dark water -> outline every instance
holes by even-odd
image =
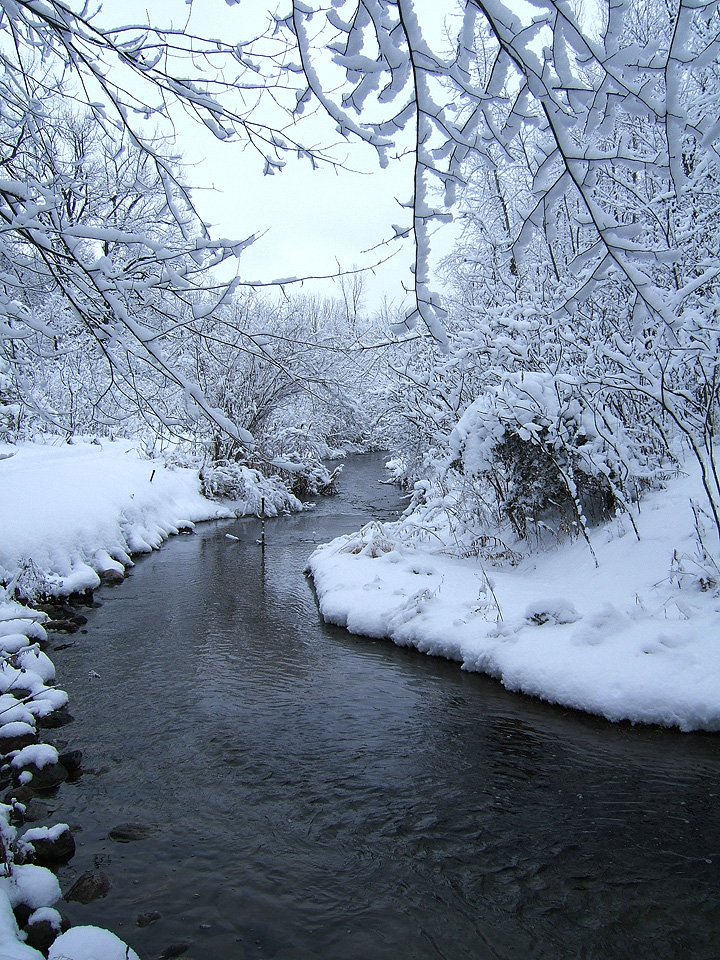
[[[85,870],[101,869],[113,879],[111,894],[95,904],[63,907],[74,922],[109,926],[148,960],[181,941],[190,945],[184,957],[364,960],[408,958],[717,959],[720,955],[720,751],[717,738],[611,724],[507,693],[494,681],[460,672],[458,666],[323,627],[302,568],[314,544],[402,506],[395,490],[377,485],[381,457],[367,457],[348,465],[343,495],[320,503],[317,512],[268,524],[264,555],[256,542],[260,527],[254,519],[205,525],[140,561],[126,584],[98,595],[105,605],[91,614],[87,633],[54,658],[77,721],[57,733],[85,752],[86,774],[54,797],[55,818],[77,825],[78,855],[60,874],[64,890]],[[129,820],[152,826],[150,837],[124,845],[106,838],[113,826]],[[152,910],[161,918],[141,929],[135,918]]]

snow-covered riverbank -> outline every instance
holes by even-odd
[[[404,547],[396,525],[370,525],[359,533],[340,538],[316,551],[309,563],[324,619],[360,635],[387,639],[423,652],[459,661],[464,669],[496,676],[507,688],[609,718],[674,726],[684,730],[720,730],[720,602],[717,585],[702,581],[690,499],[703,503],[698,473],[688,464],[688,473],[643,501],[637,519],[640,542],[627,521],[615,520],[595,531],[592,540],[599,567],[582,539],[527,558],[517,567],[491,568],[474,559],[454,559],[438,552],[424,553]]]
[[[38,726],[50,714],[65,707],[68,696],[54,685],[55,667],[39,647],[46,642],[45,615],[11,599],[16,590],[28,598],[45,594],[64,595],[96,588],[103,579],[120,579],[132,561],[130,555],[158,547],[168,536],[201,520],[234,515],[234,509],[209,501],[201,494],[197,471],[167,468],[164,464],[141,457],[130,443],[49,443],[0,447],[0,580],[7,586],[0,589],[0,749],[12,771],[9,794],[22,794],[22,788],[42,782],[45,787],[62,781],[68,774],[54,747],[42,742]],[[27,847],[38,828],[29,833],[14,825],[24,806],[0,804],[0,834],[4,846],[5,877],[0,880],[0,957],[4,960],[41,960],[43,954],[23,941],[12,908],[18,906],[30,915],[25,928],[36,937],[39,924],[60,933],[61,916],[53,907],[62,894],[55,875],[45,866],[30,862],[36,853]],[[94,927],[79,927],[60,934],[50,948],[49,956],[71,960],[136,958],[136,954],[112,934]],[[67,829],[66,825],[57,824],[49,832]]]
[[[131,443],[118,441],[99,444],[81,442],[71,445],[62,442],[0,447],[0,531],[0,580],[10,583],[19,579],[21,587],[40,587],[40,593],[65,594],[99,586],[101,573],[110,570],[120,571],[131,562],[129,555],[157,548],[168,536],[199,521],[234,514],[227,508],[202,496],[196,470],[170,469],[160,462],[141,457]],[[33,578],[45,579],[45,583],[33,584]]]

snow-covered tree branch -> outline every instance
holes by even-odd
[[[105,20],[58,2],[5,4],[0,20],[3,95],[0,211],[3,227],[2,324],[6,359],[22,372],[21,354],[68,349],[39,301],[58,296],[68,325],[76,324],[108,360],[108,378],[128,397],[150,392],[153,416],[173,429],[173,416],[161,400],[163,380],[247,449],[253,442],[247,424],[231,420],[176,360],[180,336],[239,346],[233,332],[214,327],[233,290],[208,295],[208,271],[244,246],[211,239],[157,133],[148,134],[148,120],[170,124],[179,105],[221,139],[240,138],[260,155],[265,173],[279,173],[291,152],[317,163],[333,162],[334,153],[304,145],[300,118],[311,109],[329,116],[342,140],[371,145],[383,165],[410,158],[407,188],[387,242],[412,241],[416,252],[405,327],[421,320],[439,346],[461,352],[427,378],[425,395],[459,375],[464,387],[452,403],[438,402],[447,431],[489,389],[504,429],[527,407],[525,376],[550,378],[532,389],[544,437],[523,423],[519,438],[543,446],[577,507],[579,466],[603,474],[617,504],[632,500],[626,481],[641,472],[642,434],[669,457],[674,437],[682,436],[699,459],[715,524],[720,531],[720,485],[714,451],[718,401],[717,340],[719,14],[716,0],[619,0],[610,6],[538,0],[520,6],[499,0],[469,0],[449,15],[443,36],[418,0],[292,0],[270,17],[267,29],[237,43],[160,24],[105,26]],[[468,232],[450,266],[459,300],[442,306],[433,275],[433,234],[461,208]],[[69,109],[81,101],[90,111],[68,140]],[[583,427],[573,442],[559,421]],[[642,413],[636,439],[630,410]],[[597,437],[594,453],[578,437]],[[324,380],[307,373],[310,392]],[[548,438],[564,449],[562,465]],[[251,354],[263,355],[257,344],[244,341]],[[581,404],[568,420],[566,405]]]

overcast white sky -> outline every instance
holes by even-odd
[[[264,177],[260,158],[237,143],[218,143],[208,132],[196,131],[181,144],[190,182],[196,185],[194,200],[206,219],[216,227],[214,234],[234,238],[265,232],[242,256],[242,273],[245,278],[265,281],[278,277],[331,274],[339,269],[373,264],[395,252],[391,262],[378,269],[374,278],[367,278],[377,301],[385,288],[391,300],[402,297],[400,280],[409,270],[410,250],[399,251],[398,245],[368,253],[363,252],[391,235],[391,223],[404,221],[395,196],[408,198],[412,172],[408,161],[392,161],[385,172],[379,168],[372,151],[351,151],[351,163],[368,171],[364,174],[326,168],[312,170],[306,161],[290,160],[282,173]]]
[[[407,211],[400,211],[396,198],[408,200],[413,179],[410,159],[391,161],[387,170],[381,170],[372,149],[349,144],[344,152],[349,166],[364,172],[338,171],[326,168],[313,171],[307,161],[290,160],[282,173],[264,177],[260,158],[240,142],[219,142],[199,125],[187,120],[179,123],[177,148],[187,164],[186,177],[194,188],[194,201],[206,220],[215,226],[214,235],[240,239],[252,233],[265,234],[243,254],[240,271],[243,279],[267,282],[276,278],[334,273],[338,268],[371,265],[394,251],[395,256],[367,278],[368,307],[377,308],[385,297],[399,305],[403,298],[403,282],[410,283],[411,250],[398,248],[397,244],[369,253],[364,252],[392,235],[391,224],[407,222]],[[262,23],[270,0],[249,0],[230,6],[223,0],[194,0],[190,22],[193,32],[220,37],[226,42],[242,39]],[[190,7],[182,0],[153,0],[152,5],[139,0],[123,4],[123,20],[180,25],[186,21]],[[429,31],[437,30],[445,11],[452,9],[455,0],[414,0],[423,13],[423,25]],[[314,139],[330,143],[338,139],[329,120],[324,128],[310,127]],[[306,284],[305,291],[332,290],[332,285]],[[117,17],[117,10],[106,7],[105,19]],[[300,126],[298,138],[307,135]]]

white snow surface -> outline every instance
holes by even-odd
[[[459,559],[439,553],[424,553],[404,546],[392,524],[374,524],[319,548],[308,561],[324,619],[359,635],[390,640],[428,654],[459,661],[465,670],[485,673],[499,679],[508,689],[619,721],[677,726],[684,731],[720,731],[720,601],[717,588],[702,591],[695,576],[697,552],[690,499],[703,500],[697,473],[690,466],[687,473],[642,502],[636,520],[641,539],[639,543],[627,520],[615,520],[594,531],[593,542],[599,568],[583,540],[563,543],[545,553],[529,556],[517,567],[491,568],[475,558]]]
[[[130,441],[77,442],[72,445],[59,441],[1,447],[6,456],[0,459],[0,580],[12,581],[24,561],[32,560],[47,580],[54,594],[63,594],[99,585],[98,573],[107,569],[122,570],[128,563],[130,554],[156,549],[172,532],[201,520],[234,515],[231,510],[202,496],[197,472],[183,468],[171,469],[161,462],[142,457]]]
[[[139,960],[137,953],[111,932],[92,926],[79,926],[71,929],[57,938],[51,946],[48,955],[49,960]]]
[[[28,570],[39,591],[61,595],[98,586],[100,573],[111,569],[121,574],[131,563],[130,554],[155,549],[171,534],[202,520],[235,515],[237,503],[230,507],[209,501],[201,493],[197,472],[187,469],[171,469],[161,462],[144,458],[129,442],[91,443],[41,442],[14,447],[0,446],[0,537],[0,580],[10,584],[7,590],[0,589],[0,693],[17,688],[30,689],[35,696],[22,706],[8,695],[0,695],[0,723],[6,723],[12,732],[33,732],[35,716],[43,716],[67,703],[66,692],[46,685],[56,679],[52,661],[31,642],[45,639],[44,615],[11,599],[13,586]],[[56,875],[38,865],[15,866],[12,877],[0,877],[0,960],[41,960],[42,954],[20,942],[11,906],[21,902],[38,911],[38,920],[61,895]],[[137,960],[137,954],[111,933],[95,927],[78,927],[57,938],[49,956],[69,960]],[[30,762],[40,767],[57,761],[57,750],[42,742],[14,753],[11,763],[18,770]],[[34,836],[51,836],[66,825],[34,829],[19,842],[30,842]],[[22,772],[21,781],[31,775]]]
[[[42,907],[51,906],[61,898],[61,892],[58,880],[54,873],[47,868],[38,865],[27,864],[14,866],[12,876],[8,877],[0,876],[0,892],[4,893],[13,907],[19,904],[24,904],[34,910]],[[0,940],[0,950],[4,946]]]
[[[0,960],[40,960],[42,954],[22,943],[20,934],[12,909],[22,904],[32,911],[30,922],[38,922],[43,919],[48,920],[59,930],[61,916],[51,906],[61,898],[61,891],[58,879],[52,871],[44,867],[31,864],[18,864],[14,862],[16,853],[28,844],[21,841],[17,844],[17,829],[10,821],[13,807],[0,803],[0,830],[5,852],[0,878]],[[39,831],[42,836],[53,837],[67,829],[67,825],[61,824],[55,827]]]
[[[35,734],[35,727],[29,723],[17,720],[3,723],[0,727],[0,748],[2,748],[2,742],[3,738],[8,738]],[[32,718],[32,716],[28,711],[28,716]],[[4,719],[1,715],[0,722]]]
[[[60,931],[62,924],[62,918],[60,913],[52,907],[44,907],[34,910],[28,919],[28,926],[43,922],[48,922],[55,931]]]
[[[0,885],[0,960],[42,960],[43,956],[40,952],[20,942],[18,929],[10,901],[4,888]]]
[[[57,764],[59,760],[59,755],[57,749],[49,744],[41,743],[27,746],[16,752],[10,764],[16,769],[21,769],[30,764],[35,765],[38,769],[42,769],[47,766]]]

